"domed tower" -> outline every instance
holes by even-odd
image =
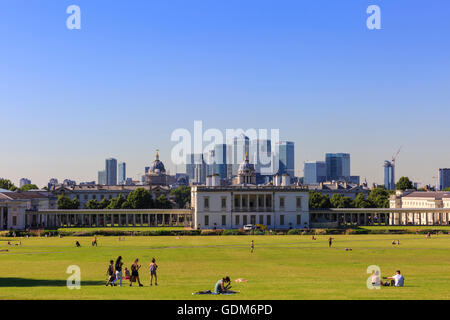
[[[159,154],[157,149],[155,159],[151,164],[148,171],[145,176],[145,183],[149,185],[168,185],[167,180],[166,171],[163,162],[159,160]]]
[[[165,169],[163,162],[159,160],[159,153],[157,149],[155,159],[151,164],[149,168],[149,172],[156,173],[164,173],[166,172]]]
[[[244,162],[239,166],[237,178],[237,184],[256,184],[256,172],[255,168],[253,164],[249,163],[248,154],[249,153],[246,153]]]

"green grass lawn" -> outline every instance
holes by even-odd
[[[99,237],[99,247],[90,247],[91,237],[41,238],[21,239],[23,246],[8,246],[7,241],[13,238],[0,238],[0,251],[8,248],[9,252],[0,252],[0,299],[222,299],[437,299],[450,299],[450,235],[441,235],[426,239],[424,235],[368,235],[334,236],[335,242],[332,248],[328,248],[327,236],[316,236],[316,241],[306,236],[194,236],[177,238],[169,236],[151,237],[125,237],[125,241],[118,241],[118,237]],[[128,282],[122,287],[104,287],[105,275],[109,259],[115,259],[119,254],[124,258],[125,266],[129,267],[133,259],[138,257],[142,263],[141,278],[145,287],[129,287]],[[369,290],[366,286],[367,275],[366,270],[369,265],[379,265],[383,276],[391,276],[399,268],[405,276],[405,288],[384,287],[379,290]],[[234,296],[193,296],[191,292],[212,289],[216,281],[227,274],[233,279],[246,278],[248,283],[233,284],[233,288],[242,292]],[[66,268],[70,265],[77,265],[81,268],[82,286],[80,290],[69,290],[66,286]],[[156,257],[158,265],[159,287],[149,287],[148,265],[152,257]],[[250,242],[255,239],[255,252],[250,254]],[[400,239],[400,245],[394,247],[391,243],[393,239]],[[76,249],[74,240],[79,240],[82,246]],[[350,247],[354,251],[344,251]]]
[[[57,229],[57,231],[68,232],[79,232],[86,231],[90,232],[105,231],[123,231],[125,232],[130,231],[135,231],[139,232],[146,231],[177,231],[177,230],[181,231],[186,229],[183,227],[112,227],[114,228],[108,227],[93,227],[91,228],[61,228]]]
[[[363,229],[374,230],[406,230],[410,231],[421,230],[427,230],[434,231],[432,230],[449,231],[450,233],[450,227],[449,225],[437,226],[427,226],[423,225],[425,226],[364,226],[360,227]]]

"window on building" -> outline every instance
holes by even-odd
[[[264,224],[264,216],[263,215],[259,215],[259,224]]]
[[[88,195],[84,195],[84,199],[87,200],[88,200]]]
[[[296,200],[296,205],[297,209],[301,210],[301,197],[297,197]]]
[[[226,209],[226,198],[225,197],[221,199],[221,205],[222,209]]]
[[[240,201],[238,196],[235,196],[234,201],[235,208],[240,208]]]
[[[204,224],[205,226],[209,226],[209,217],[210,216],[206,215],[204,217]]]
[[[266,225],[271,225],[271,217],[272,216],[268,215],[266,217]]]
[[[222,225],[225,226],[226,224],[226,215],[222,215]]]
[[[104,199],[104,195],[102,195],[101,194],[100,199]]]
[[[95,199],[96,199],[96,195],[93,195],[92,198]]]
[[[301,215],[297,215],[297,225],[301,225]]]
[[[241,216],[237,215],[235,217],[235,224],[238,225],[240,224],[240,217]]]
[[[250,223],[254,225],[256,224],[256,215],[251,215],[250,218]]]
[[[109,200],[111,200],[113,198],[112,195],[109,195]]]
[[[246,225],[247,223],[247,215],[243,215],[243,224]]]
[[[280,215],[280,225],[284,225],[285,224],[284,219],[284,215]]]
[[[279,202],[280,208],[284,208],[285,206],[285,199],[284,197],[280,197]]]
[[[17,224],[17,216],[13,216],[12,218],[12,222],[13,226],[16,226]]]
[[[204,199],[204,207],[205,209],[209,209],[209,199],[210,198],[206,197]]]

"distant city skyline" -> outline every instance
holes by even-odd
[[[69,179],[79,182],[96,180],[106,158],[112,157],[126,163],[127,177],[140,181],[145,169],[154,159],[155,150],[159,148],[161,159],[172,174],[183,169],[171,163],[171,133],[178,128],[193,130],[194,120],[202,120],[206,128],[256,128],[279,129],[281,139],[295,142],[295,176],[303,176],[304,161],[321,161],[326,153],[347,153],[351,155],[351,173],[370,183],[384,184],[384,160],[390,160],[399,147],[404,146],[395,163],[395,179],[406,176],[422,185],[438,183],[438,168],[450,168],[450,150],[445,147],[450,109],[450,77],[449,0],[434,0],[432,6],[421,0],[380,1],[382,30],[367,30],[367,8],[372,2],[365,0],[341,1],[317,0],[311,1],[285,0],[280,3],[268,0],[230,1],[108,1],[76,0],[82,12],[81,30],[68,30],[66,8],[71,2],[50,2],[43,6],[40,1],[1,1],[0,36],[2,40],[0,54],[0,109],[2,116],[2,138],[0,153],[0,177],[10,179],[16,186],[24,176],[40,187],[46,186],[50,178]]]

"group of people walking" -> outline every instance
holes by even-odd
[[[141,267],[139,263],[139,259],[137,257],[131,266],[131,272],[125,267],[124,269],[123,264],[122,257],[119,255],[114,264],[114,260],[110,260],[110,263],[107,270],[107,274],[108,278],[106,284],[107,285],[115,286],[118,284],[115,282],[119,281],[119,286],[122,286],[122,280],[130,280],[130,287],[133,283],[137,282],[140,288],[144,285],[140,282],[139,271]],[[150,278],[150,286],[154,285],[153,284],[153,277],[155,280],[155,286],[157,286],[157,276],[156,271],[158,267],[156,263],[156,259],[152,257],[152,260],[149,266]]]

